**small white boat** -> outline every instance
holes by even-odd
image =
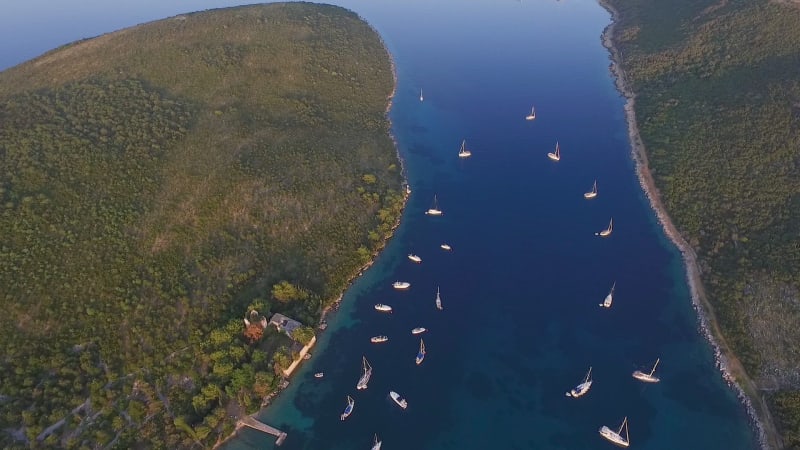
[[[426,213],[428,215],[439,216],[443,214],[443,212],[439,209],[438,204],[438,200],[435,194],[432,207],[427,210]]]
[[[547,156],[552,160],[557,162],[560,161],[560,146],[558,142],[556,144],[555,151],[553,152],[548,153]]]
[[[654,375],[656,368],[660,361],[660,357],[655,363],[651,371],[647,373],[637,370],[633,372],[632,376],[638,380],[645,382],[652,383],[658,383],[660,380],[660,378]]]
[[[380,335],[378,336],[374,336],[370,338],[370,341],[373,343],[382,343],[388,341],[388,337],[384,335]]]
[[[411,190],[410,185],[407,184],[405,188],[405,190],[406,194],[410,195],[411,194]]]
[[[439,310],[443,310],[442,303],[441,301],[439,288],[437,285],[437,292],[435,301],[436,307]]]
[[[340,420],[344,421],[352,412],[354,407],[354,399],[350,396],[348,394],[347,399],[347,405],[343,412],[340,416]]]
[[[606,426],[602,426],[599,430],[599,432],[602,437],[615,444],[625,448],[629,447],[629,435],[627,423],[627,417],[625,417],[621,426],[618,431],[614,431]],[[625,437],[622,436],[623,428],[624,430]]]
[[[423,340],[421,338],[420,343],[420,347],[417,355],[415,360],[417,365],[420,365],[423,361],[425,357],[426,352]]]
[[[601,237],[605,237],[610,236],[613,230],[613,217],[612,217],[607,228],[607,229],[601,231],[595,234]]]
[[[530,114],[525,117],[525,120],[531,121],[535,119],[536,118],[535,109],[533,106]]]
[[[609,308],[612,306],[614,290],[615,290],[615,282],[614,282],[609,292],[603,301],[604,302],[598,305],[605,308]]]
[[[367,389],[371,377],[372,371],[372,367],[368,362],[365,357],[362,357],[362,374],[359,379],[357,383],[357,390],[362,390]]]
[[[404,290],[410,288],[410,282],[397,281],[392,284],[392,285],[394,289],[400,290]]]
[[[414,335],[416,335],[424,333],[428,330],[427,329],[423,327],[418,327],[413,329],[412,329],[411,333]]]
[[[408,405],[407,406],[407,401],[401,397],[398,393],[394,391],[390,391],[389,395],[395,403],[403,409],[406,409]]]
[[[584,198],[587,199],[592,199],[596,197],[597,195],[597,183],[595,179],[592,189],[591,190],[591,191],[584,193]]]
[[[391,306],[379,303],[374,305],[375,310],[383,312],[392,312],[392,310]]]
[[[322,378],[324,377],[324,373],[322,372],[318,372],[314,374],[314,377],[317,378]]]
[[[448,244],[444,243],[440,245],[440,249],[441,248],[446,251],[451,251],[452,249],[452,247]]]
[[[424,101],[423,92],[422,94],[422,89],[420,89],[419,100],[420,102]]]
[[[416,263],[421,263],[422,261],[421,257],[420,257],[417,255],[413,254],[409,254],[408,257],[408,259]]]
[[[566,393],[566,396],[569,397],[577,398],[582,396],[588,392],[592,384],[591,374],[592,368],[590,367],[582,382],[569,392]]]
[[[377,434],[375,434],[374,441],[374,443],[371,449],[372,450],[379,450],[381,449],[382,441],[378,440]]]
[[[467,158],[471,156],[471,151],[467,150],[465,147],[465,140],[463,140],[462,143],[461,147],[458,153],[459,158]]]

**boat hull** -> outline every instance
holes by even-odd
[[[629,442],[619,435],[616,431],[612,430],[606,426],[602,426],[599,430],[600,435],[607,440],[618,446],[625,448],[629,447]]]
[[[597,195],[597,193],[591,192],[586,192],[588,193],[584,193],[584,198],[587,199],[594,199]]]
[[[433,209],[429,209],[426,213],[428,215],[438,216],[442,215],[442,211]]]
[[[555,154],[556,153],[548,153],[547,155],[549,159],[550,159],[557,162],[558,161],[560,161],[560,156]]]
[[[637,370],[637,371],[633,372],[632,376],[636,379],[643,382],[650,383],[656,383],[660,382],[660,378],[657,377]]]

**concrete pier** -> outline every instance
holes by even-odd
[[[247,416],[239,420],[240,424],[277,437],[276,446],[280,446],[288,436],[287,433],[263,423],[250,416]]]

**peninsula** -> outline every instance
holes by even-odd
[[[614,24],[605,32],[606,44],[611,49],[619,87],[628,100],[626,110],[640,178],[668,234],[684,254],[690,286],[703,328],[717,349],[719,367],[742,394],[742,398],[757,421],[763,448],[800,448],[800,224],[800,73],[800,3],[793,1],[678,0],[673,2],[602,0],[613,16]]]
[[[231,433],[238,419],[255,411],[281,384],[283,371],[291,364],[298,346],[314,339],[313,325],[391,234],[405,203],[401,165],[391,137],[386,113],[395,83],[390,56],[377,33],[354,13],[335,6],[289,3],[220,9],[178,16],[66,45],[0,74],[0,321],[0,448],[209,448]]]

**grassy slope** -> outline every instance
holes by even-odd
[[[257,296],[260,309],[282,310],[311,323],[324,304],[340,292],[350,276],[389,231],[402,206],[399,168],[384,112],[393,83],[389,58],[377,34],[354,14],[335,7],[304,4],[276,4],[188,14],[68,45],[0,74],[0,281],[4,314],[0,318],[0,428],[18,429],[38,445],[75,447],[112,441],[123,448],[136,441],[172,448],[208,442],[230,429],[217,405],[233,398],[250,405],[255,379],[272,388],[270,360],[240,341],[241,317]],[[282,303],[270,298],[269,287],[285,279],[307,292],[306,301]],[[202,408],[191,402],[207,386],[214,386]],[[49,436],[40,432],[64,417],[67,423]],[[10,434],[0,433],[0,445],[12,446]]]
[[[727,339],[770,404],[787,448],[800,448],[800,311],[800,166],[800,36],[800,7],[763,1],[678,0],[674,2],[610,0],[620,14],[614,38],[620,50],[629,85],[637,95],[636,114],[654,178],[671,217],[687,241],[697,250],[706,290]]]

